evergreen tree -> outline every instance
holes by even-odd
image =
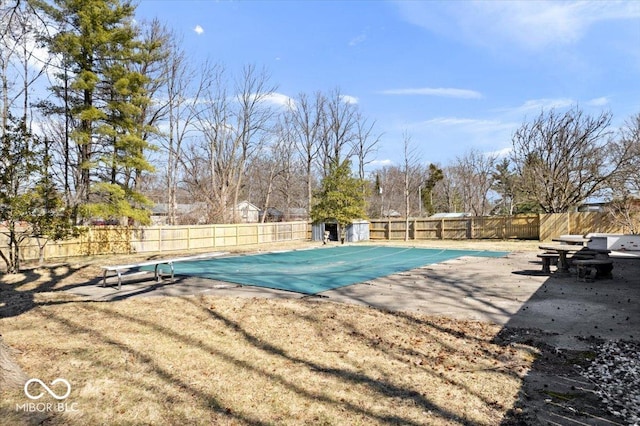
[[[444,179],[444,174],[442,169],[435,165],[436,164],[430,163],[428,172],[429,176],[424,183],[424,189],[421,193],[421,201],[425,210],[430,215],[435,214],[435,208],[433,202],[433,192],[435,187],[438,182]]]
[[[133,23],[134,7],[131,2],[118,0],[56,0],[52,2],[38,1],[39,5],[59,27],[54,35],[45,39],[49,51],[59,58],[64,68],[65,91],[54,90],[64,105],[68,118],[70,145],[77,150],[75,202],[79,216],[86,218],[98,216],[119,219],[125,216],[143,223],[148,222],[148,200],[136,190],[135,181],[141,172],[154,170],[145,155],[152,147],[145,137],[149,130],[141,119],[144,109],[150,102],[146,89],[147,77],[136,70],[134,65],[142,60],[141,46]]]
[[[311,211],[311,217],[314,222],[320,222],[328,220],[335,220],[338,224],[340,228],[340,233],[343,237],[346,226],[354,220],[366,218],[366,194],[362,194],[363,182],[359,179],[352,176],[351,165],[349,159],[339,163],[333,160],[330,164],[327,176],[322,179],[321,187],[315,194],[315,201]]]

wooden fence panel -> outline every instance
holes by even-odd
[[[383,240],[387,239],[388,231],[388,221],[384,221],[370,220],[370,227],[369,231],[371,240]]]
[[[513,216],[472,217],[472,238],[481,239],[539,239],[539,215],[516,215]]]
[[[309,224],[305,221],[293,222],[210,225],[186,226],[156,226],[135,228],[119,227],[96,227],[86,228],[78,238],[64,241],[46,243],[44,253],[44,259],[91,255],[145,253],[151,253],[210,249],[282,241],[307,240],[309,233]],[[27,239],[21,246],[21,256],[23,260],[35,260],[39,258],[39,247],[37,239]],[[5,239],[0,239],[1,244]]]
[[[540,234],[539,239],[542,241],[549,240],[557,236],[565,234],[574,234],[585,235],[589,233],[624,233],[624,229],[620,224],[616,224],[611,215],[605,212],[574,212],[568,213],[540,214]]]
[[[521,239],[538,239],[539,215],[522,215],[517,216],[473,217],[432,219],[426,218],[418,218],[409,220],[409,239],[423,240],[436,239],[490,239],[495,238],[504,239],[508,238]],[[406,221],[402,219],[394,220],[380,220],[372,219],[370,223],[370,240],[405,240]]]
[[[421,218],[415,220],[414,225],[413,239],[421,240],[436,239],[441,239],[441,227],[442,223],[438,221]]]

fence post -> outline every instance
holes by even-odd
[[[440,237],[440,239],[443,240],[444,238],[445,233],[444,232],[444,225],[445,221],[443,217],[441,220]]]

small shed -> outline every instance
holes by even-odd
[[[327,220],[323,222],[317,222],[312,224],[312,241],[323,241],[325,232],[329,232],[329,241],[340,241],[340,238],[337,221]],[[369,241],[369,222],[364,220],[356,220],[347,226],[345,232],[345,242]]]
[[[244,223],[255,223],[259,221],[259,217],[260,209],[256,206],[248,201],[244,200],[236,205],[234,213],[237,215],[239,222]]]
[[[346,233],[346,241],[348,242],[369,241],[369,222],[365,220],[357,220],[359,221],[354,221],[349,225],[347,226]]]

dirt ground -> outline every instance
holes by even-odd
[[[640,347],[640,259],[614,258],[613,278],[586,282],[577,279],[575,275],[543,274],[537,259],[539,242],[465,241],[436,241],[410,244],[421,247],[460,248],[507,251],[508,255],[501,258],[465,257],[326,292],[312,297],[322,302],[359,304],[386,311],[409,311],[464,320],[479,320],[503,326],[495,343],[517,345],[524,344],[537,347],[541,353],[523,383],[518,401],[507,415],[503,425],[567,424],[609,425],[630,424],[628,416],[612,414],[618,409],[614,401],[605,404],[599,394],[599,382],[585,378],[584,373],[605,341],[627,342],[634,347]],[[176,277],[176,283],[137,278],[125,281],[120,292],[114,286],[100,287],[100,265],[128,263],[132,258],[112,258],[80,259],[24,273],[33,281],[34,293],[11,294],[9,285],[1,287],[0,317],[16,315],[36,304],[42,292],[55,293],[55,297],[70,297],[82,300],[118,300],[139,297],[190,295],[278,298],[302,298],[298,294],[188,277]],[[628,392],[640,396],[640,384],[626,384]],[[304,243],[292,248],[307,247],[314,243]]]

